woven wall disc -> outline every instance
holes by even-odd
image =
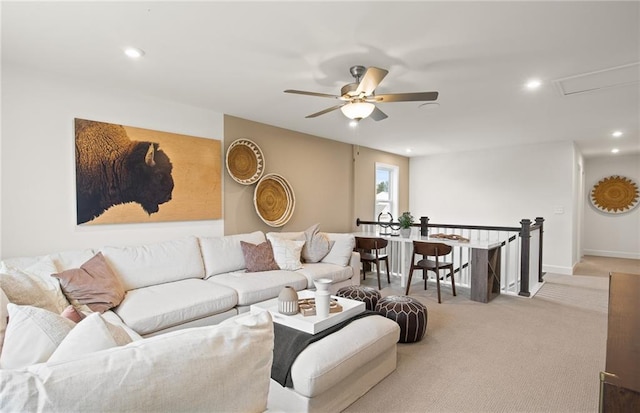
[[[594,185],[590,195],[590,199],[593,206],[599,210],[607,213],[616,214],[630,211],[638,205],[640,195],[637,184],[629,178],[618,176],[611,176],[603,179]]]
[[[266,224],[273,227],[278,227],[282,226],[288,222],[292,216],[295,205],[295,197],[292,189],[290,185],[282,176],[275,174],[267,174],[257,183],[254,193],[254,205],[257,213]]]
[[[228,172],[233,179],[237,182],[244,185],[249,185],[258,181],[261,177],[264,171],[265,163],[264,157],[259,147],[253,141],[246,139],[238,139],[229,146],[226,156],[226,165]]]

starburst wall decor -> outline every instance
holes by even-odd
[[[630,211],[635,208],[638,204],[640,196],[638,185],[632,180],[625,177],[614,175],[601,180],[595,185],[591,191],[590,198],[592,205],[599,210],[606,213],[617,214]]]

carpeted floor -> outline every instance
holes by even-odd
[[[487,304],[470,301],[468,290],[459,289],[457,298],[452,296],[450,288],[444,287],[442,291],[443,303],[438,305],[435,286],[430,284],[426,292],[419,277],[412,285],[411,294],[428,307],[427,336],[418,343],[398,345],[398,367],[394,372],[348,408],[344,412],[592,412],[598,411],[599,375],[605,363],[608,285],[608,278],[546,274],[545,284],[533,299],[502,295]],[[392,278],[392,285],[383,288],[382,295],[403,295],[399,280]],[[376,287],[375,276],[368,275],[364,284]]]
[[[573,275],[600,276],[607,277],[610,272],[620,272],[640,274],[640,260],[594,256],[583,256],[580,261],[575,267],[573,271]]]

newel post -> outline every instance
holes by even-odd
[[[544,218],[540,217],[536,217],[535,219],[535,223],[540,226],[539,243],[539,264],[538,268],[539,268],[538,280],[539,282],[543,282],[543,277],[544,273],[542,268],[543,258],[543,226]]]
[[[530,232],[531,220],[527,219],[520,220],[521,228],[520,234],[521,240],[521,259],[520,282],[520,290],[519,295],[528,297],[530,296],[529,287],[529,275],[530,268],[529,264],[530,258]]]
[[[420,217],[420,235],[424,237],[427,237],[428,235],[428,223],[429,219],[430,218],[422,216],[424,217]]]

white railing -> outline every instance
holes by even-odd
[[[536,218],[534,225],[527,219],[522,219],[520,227],[494,227],[471,225],[437,224],[428,224],[428,218],[422,217],[421,224],[417,224],[411,229],[416,234],[425,234],[432,235],[436,234],[459,235],[472,241],[485,242],[497,242],[501,243],[500,260],[500,285],[501,293],[514,295],[529,296],[542,285],[542,277],[541,264],[542,260],[543,218]],[[471,282],[471,248],[455,247],[452,252],[454,267],[456,269],[455,280],[457,286],[470,288]],[[392,275],[399,276],[409,265],[412,254],[402,257],[399,243],[389,243],[387,252],[390,256]],[[389,223],[383,223],[383,228],[378,221],[363,221],[358,220],[357,224],[361,229],[362,233],[373,236],[397,234],[397,230],[386,227]]]

